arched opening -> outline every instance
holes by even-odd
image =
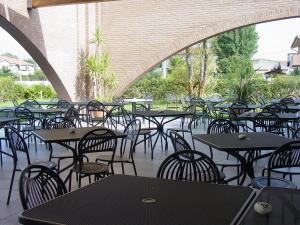
[[[268,48],[275,48],[268,51],[284,51],[284,56],[279,59],[275,57],[276,58],[266,59],[261,59],[262,57],[258,58],[257,60],[253,60],[253,64],[255,64],[255,69],[259,73],[263,74],[267,72],[270,74],[275,68],[276,70],[278,66],[283,74],[295,74],[298,72],[296,71],[291,71],[295,69],[293,68],[289,68],[287,65],[287,60],[289,51],[291,51],[291,46],[294,38],[298,35],[297,31],[293,31],[295,32],[291,35],[289,31],[289,37],[287,40],[285,37],[285,46],[283,50],[281,46],[281,48],[274,43],[274,45]],[[287,23],[285,22],[291,23],[291,19],[293,19],[294,23],[294,28],[293,30],[297,30],[295,28],[296,28],[295,24],[300,22],[300,21],[299,17],[293,17],[278,19],[271,21],[263,22],[259,22],[258,25],[261,26],[269,24],[274,24],[274,25],[282,23]],[[273,27],[273,34],[272,32],[273,37],[271,38],[280,40],[282,40],[278,38],[278,36],[286,31],[285,25],[280,26],[276,25],[278,26],[277,34]],[[132,92],[128,94],[134,94],[134,92],[139,93],[140,93],[147,88],[143,88],[139,91],[138,88],[135,90],[129,90]],[[174,54],[172,56],[179,54],[184,54],[186,53],[182,51],[191,46],[184,48]],[[286,92],[286,95],[293,94],[299,95],[295,91],[291,90]],[[215,37],[221,34],[225,33],[226,32],[222,32],[205,39],[206,40],[207,40],[212,37]],[[151,67],[152,74],[156,74],[163,73],[160,71],[157,73],[157,69],[156,69],[156,73],[152,71],[155,71]],[[161,62],[157,63],[159,64],[155,64],[154,68],[157,68],[157,66],[161,64]],[[161,81],[157,83],[158,86],[164,82],[162,81]],[[164,94],[168,92],[168,90],[165,91],[157,90],[163,92]],[[272,96],[275,97],[283,97],[285,96],[281,96],[277,95],[279,96]],[[246,26],[240,26],[239,28],[243,27],[247,27],[248,25]],[[232,31],[236,29],[231,29],[227,31]],[[150,83],[150,81],[148,80],[144,82],[146,82]],[[277,44],[280,45],[280,44],[277,40]],[[264,64],[269,64],[265,67]],[[181,85],[180,81],[179,83],[178,81],[179,86]],[[268,39],[272,37],[268,36]],[[270,43],[273,40],[269,40]],[[150,77],[149,73],[147,76]],[[265,68],[260,68],[260,67],[264,67]],[[292,27],[290,27],[291,31]],[[152,82],[153,84],[156,82]],[[145,74],[141,75],[144,76]],[[145,94],[148,95],[148,93]],[[283,94],[285,93],[280,93]],[[267,94],[270,95],[272,94]]]
[[[41,52],[33,43],[30,39],[28,39],[24,33],[23,33],[5,18],[2,16],[0,16],[0,26],[23,47],[43,71],[54,88],[59,97],[69,100],[71,99],[69,94],[60,79],[52,66],[51,66],[46,58]]]

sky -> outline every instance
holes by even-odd
[[[284,61],[287,60],[287,53],[293,52],[290,47],[296,35],[300,35],[300,18],[296,18],[294,19],[289,19],[264,23],[256,25],[256,29],[258,33],[259,37],[258,44],[258,50],[254,57],[255,58],[261,58]],[[17,55],[20,59],[27,59],[31,57],[5,30],[3,30],[0,26],[0,54],[7,52]]]

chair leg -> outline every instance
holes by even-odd
[[[0,155],[1,167],[3,164],[2,151],[2,144],[0,139]]]
[[[137,172],[136,168],[135,163],[133,160],[132,162],[135,175],[136,176],[137,176]]]
[[[122,172],[123,176],[125,174],[124,171],[124,164],[125,163],[121,162]]]
[[[10,184],[8,196],[7,201],[7,205],[9,205],[11,194],[14,180],[16,169],[16,165],[17,167],[16,162],[13,169],[13,171]]]

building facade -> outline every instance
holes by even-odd
[[[6,56],[0,56],[0,68],[6,68],[16,75],[27,76],[34,74],[35,70],[34,65],[30,63],[26,62],[22,60]]]

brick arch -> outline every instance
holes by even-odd
[[[71,100],[70,96],[64,85],[58,75],[50,64],[45,56],[41,51],[39,47],[38,47],[19,29],[12,23],[6,19],[6,17],[5,12],[3,15],[4,10],[0,10],[0,26],[5,30],[24,48],[35,61],[43,71],[55,90],[58,95],[62,98],[69,100]],[[17,12],[10,10],[9,12],[12,17],[19,16]],[[26,25],[27,20],[23,17],[21,18],[23,18],[22,23],[23,21]]]
[[[132,70],[127,73],[127,77],[132,77],[132,80],[128,84],[123,86],[119,93],[120,95],[124,93],[133,83],[146,73],[166,59],[190,46],[200,42],[201,41],[225,32],[238,28],[250,25],[273,21],[293,18],[300,17],[300,4],[287,7],[278,7],[274,8],[270,7],[270,9],[266,11],[260,11],[256,12],[237,18],[222,21],[222,23],[216,23],[208,24],[204,27],[199,28],[195,27],[192,32],[183,37],[176,39],[167,46],[154,52],[147,56],[147,62],[143,61],[140,65],[137,66]]]

